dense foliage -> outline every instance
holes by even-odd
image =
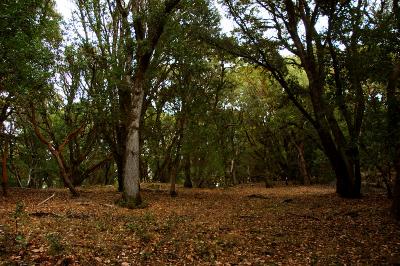
[[[77,196],[76,186],[88,184],[116,184],[127,203],[141,204],[139,181],[171,182],[170,195],[176,195],[175,183],[181,183],[188,187],[212,187],[262,181],[268,186],[279,180],[305,184],[336,182],[337,192],[343,197],[360,197],[362,182],[386,187],[389,196],[399,197],[399,184],[395,185],[395,176],[400,173],[399,62],[399,1],[313,1],[225,0],[218,3],[207,0],[196,1],[176,0],[154,1],[134,1],[76,0],[73,19],[64,25],[65,39],[61,39],[60,18],[54,7],[54,1],[34,0],[22,1],[7,1],[0,2],[0,109],[3,187],[5,192],[8,184],[36,188],[66,186]],[[219,5],[236,24],[232,33],[224,33],[220,27],[220,15],[215,5]]]

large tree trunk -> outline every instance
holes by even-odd
[[[125,150],[125,156],[123,176],[124,182],[124,188],[123,197],[126,202],[130,204],[131,203],[135,205],[140,205],[142,201],[140,193],[140,121],[144,94],[143,83],[143,75],[138,73],[133,83],[129,82],[127,84],[133,84],[132,95],[132,105],[130,110],[125,110],[127,113],[128,123]]]
[[[122,122],[125,123],[127,132],[124,156],[124,173],[123,171],[124,187],[123,198],[129,204],[139,205],[141,203],[140,188],[140,124],[144,93],[144,87],[145,77],[151,64],[152,57],[158,43],[163,32],[168,17],[173,11],[181,0],[170,0],[165,2],[165,10],[154,20],[147,21],[146,14],[142,13],[147,9],[147,1],[130,1],[127,5],[125,1],[117,0],[116,4],[121,17],[122,34],[124,39],[125,57],[125,82],[123,90],[129,94],[130,104],[122,106]],[[128,20],[131,13],[133,19],[133,23]],[[133,70],[134,60],[137,67]],[[132,36],[136,36],[134,41]]]
[[[140,163],[139,132],[139,125],[138,121],[133,120],[131,123],[128,134],[127,139],[125,159],[124,176],[124,192],[123,196],[126,202],[133,202],[138,205],[141,203],[140,188]]]
[[[336,179],[336,192],[341,196],[347,198],[356,198],[360,197],[360,186],[357,185],[358,180],[356,180],[355,173],[360,171],[355,168],[360,166],[355,164],[351,165],[349,164],[350,162],[346,156],[345,153],[341,147],[337,147],[329,134],[321,130],[318,131],[325,152],[335,173]]]

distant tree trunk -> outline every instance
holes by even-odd
[[[390,184],[391,176],[391,167],[389,166],[387,170],[382,166],[376,165],[378,166],[376,166],[381,175],[386,188],[387,194],[388,199],[393,199],[392,185]]]
[[[175,197],[177,196],[176,187],[176,177],[177,173],[178,165],[174,165],[170,173],[170,195],[171,197]]]
[[[84,171],[77,169],[74,170],[74,172],[70,172],[69,175],[71,180],[74,187],[79,186],[81,186],[84,181],[94,172],[98,170],[104,166],[105,165],[109,163],[112,158],[112,153],[107,156],[102,160],[91,166]]]
[[[5,140],[4,143],[2,159],[2,183],[3,195],[6,196],[7,196],[8,182],[7,163],[8,151],[8,146]]]
[[[12,158],[10,159],[11,165],[11,171],[14,175],[17,180],[18,184],[18,186],[22,188],[23,186],[21,180],[20,175],[17,168],[15,166],[13,162]]]
[[[167,183],[168,181],[169,171],[171,167],[170,149],[167,149],[167,151],[163,161],[162,162],[160,166],[160,162],[159,158],[157,164],[157,169],[155,175],[155,179],[160,182],[163,183]]]
[[[110,170],[111,166],[111,162],[107,162],[104,166],[104,185],[108,185],[110,184],[109,175]]]
[[[188,154],[185,159],[184,172],[185,177],[184,186],[186,188],[192,188],[193,186],[191,178],[191,162],[190,155]]]
[[[122,156],[118,155],[116,161],[117,171],[118,189],[119,192],[123,192],[123,172],[124,168],[123,165],[123,160]]]
[[[237,185],[238,183],[236,176],[236,166],[235,159],[232,159],[231,162],[229,172],[231,178],[234,185]]]
[[[298,143],[294,142],[295,146],[298,152],[298,165],[301,176],[303,180],[303,184],[305,185],[309,185],[311,184],[311,180],[310,175],[307,168],[307,165],[304,154],[304,143],[302,142]]]

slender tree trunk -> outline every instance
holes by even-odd
[[[237,185],[238,183],[237,179],[236,178],[235,160],[236,159],[232,159],[231,161],[229,173],[230,173],[230,176],[234,185]]]
[[[185,176],[184,187],[187,188],[192,188],[193,186],[191,178],[191,168],[190,155],[187,155],[185,159],[184,172]]]
[[[104,183],[105,185],[109,185],[110,182],[109,177],[109,172],[111,171],[109,171],[111,167],[111,162],[107,162],[104,167]]]
[[[123,192],[123,186],[124,188],[123,181],[123,173],[124,169],[123,165],[124,165],[122,156],[121,155],[117,155],[116,158],[117,172],[118,186],[118,190],[119,192]]]
[[[176,180],[177,170],[178,166],[176,165],[175,164],[172,168],[171,172],[170,181],[170,195],[171,197],[175,197],[177,196],[176,187]]]
[[[384,170],[384,168],[379,166],[377,166],[378,169],[381,174],[382,178],[386,188],[387,194],[388,199],[393,199],[392,186],[390,182],[391,178],[391,167],[389,167],[388,171]]]
[[[147,182],[149,177],[148,170],[148,166],[146,161],[141,158],[140,159],[140,175],[143,181],[143,182]]]
[[[59,167],[61,176],[64,182],[65,186],[67,186],[71,193],[74,197],[78,197],[79,195],[79,193],[78,193],[73,185],[64,165],[63,161],[60,154],[57,150],[52,149],[51,151],[57,162],[58,166]]]
[[[173,163],[172,161],[172,166],[170,172],[170,195],[173,197],[177,196],[176,187],[176,177],[178,173],[178,171],[180,167],[180,149],[181,143],[180,145],[181,136],[179,142],[178,140],[178,146],[176,152],[176,153]]]
[[[296,148],[298,152],[298,165],[301,176],[303,180],[303,184],[305,185],[309,185],[311,184],[311,180],[310,175],[307,168],[307,165],[304,154],[304,143],[302,142],[298,143],[294,142]]]
[[[7,196],[8,184],[8,179],[7,166],[8,148],[6,141],[4,141],[4,145],[2,159],[2,183],[3,195],[6,196]]]
[[[83,125],[69,134],[65,138],[63,142],[58,148],[54,147],[52,143],[45,138],[41,133],[39,129],[36,121],[36,117],[34,108],[32,103],[31,107],[32,109],[32,114],[31,121],[33,125],[34,132],[41,142],[46,145],[48,149],[53,156],[55,158],[60,171],[60,174],[64,183],[69,189],[71,193],[74,197],[78,197],[79,194],[74,187],[66,168],[66,164],[61,152],[64,146],[68,144],[72,139],[84,129],[84,125]]]

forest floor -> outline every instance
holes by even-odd
[[[316,186],[307,187],[297,186],[285,186],[266,189],[260,184],[223,189],[178,189],[178,197],[170,198],[166,186],[146,184],[143,190],[143,197],[148,205],[142,209],[126,209],[113,204],[121,195],[112,187],[101,187],[80,189],[81,198],[71,198],[67,190],[60,189],[42,190],[20,189],[10,189],[8,198],[0,198],[0,265],[212,265],[398,265],[400,261],[400,224],[393,221],[389,214],[390,201],[381,193],[368,193],[362,199],[351,200],[339,198],[332,187]],[[38,204],[54,194],[46,203]]]

